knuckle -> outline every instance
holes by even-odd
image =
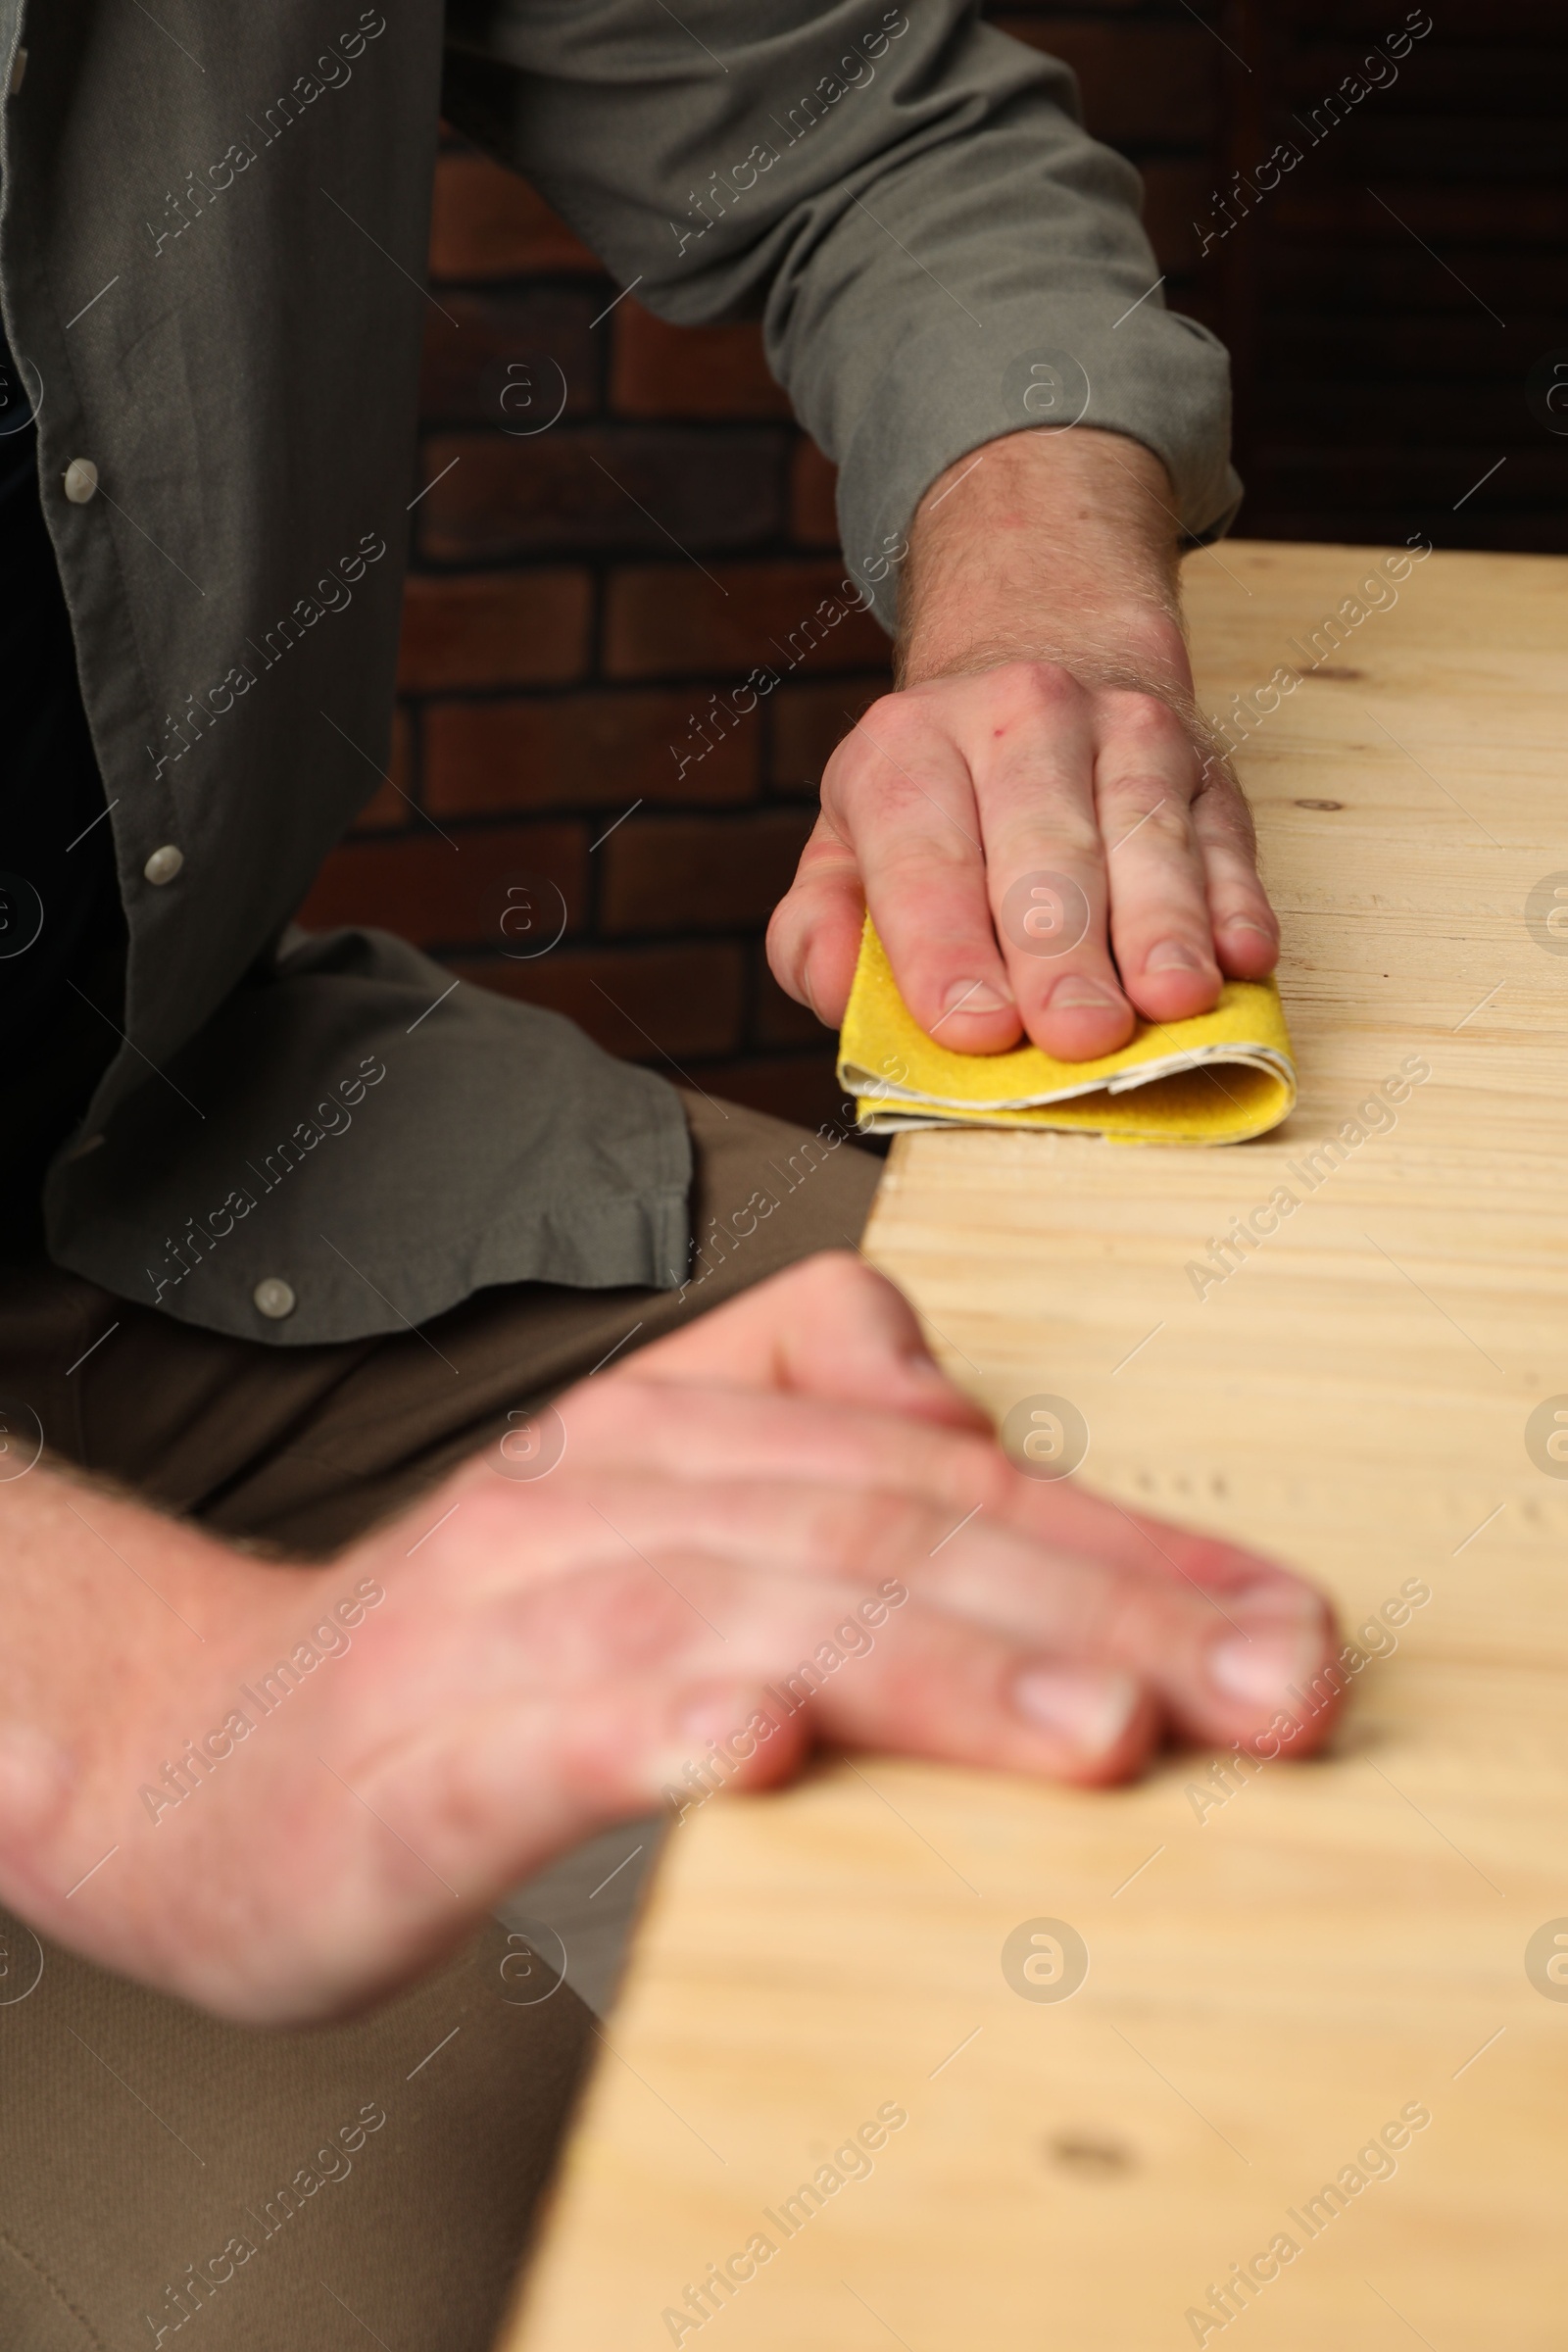
[[[1179,715],[1160,696],[1148,692],[1127,691],[1113,696],[1111,704],[1111,717],[1116,736],[1134,745],[1158,750],[1191,746],[1191,738]]]
[[[858,728],[873,727],[879,722],[899,724],[909,708],[911,699],[907,689],[895,687],[875,697],[859,714],[859,719],[843,740],[852,742]]]
[[[823,769],[823,792],[853,790],[870,776],[887,769],[886,748],[892,747],[896,756],[908,731],[905,699],[896,694],[883,697],[869,707],[837,742]]]
[[[819,787],[823,813],[829,820],[845,814],[852,804],[860,778],[869,766],[869,750],[858,737],[850,736],[840,741],[830,754],[823,767]]]
[[[804,879],[799,873],[770,914],[764,937],[765,952],[775,978],[788,988],[797,975],[812,926],[812,910],[805,900]]]
[[[901,760],[909,749],[928,736],[932,722],[921,691],[896,690],[878,698],[854,721],[835,749],[828,766],[858,775],[886,773],[891,760]]]
[[[1025,659],[1004,664],[991,674],[996,690],[1032,710],[1046,713],[1058,712],[1078,705],[1084,698],[1085,690],[1071,672],[1061,664],[1047,660]]]

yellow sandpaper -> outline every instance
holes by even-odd
[[[1131,1043],[1110,1055],[1085,1062],[1060,1062],[1031,1044],[993,1055],[955,1053],[919,1028],[903,1002],[884,949],[867,917],[839,1047],[838,1082],[856,1099],[861,1132],[894,1133],[907,1127],[949,1124],[1069,1130],[1100,1134],[1115,1142],[1209,1146],[1246,1141],[1279,1125],[1295,1105],[1297,1087],[1291,1043],[1275,982],[1225,982],[1218,1005],[1210,1013],[1168,1024],[1141,1020]]]

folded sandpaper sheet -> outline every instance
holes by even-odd
[[[907,1128],[973,1125],[1080,1131],[1122,1143],[1207,1146],[1248,1141],[1287,1118],[1298,1097],[1291,1043],[1275,982],[1225,982],[1217,1007],[1205,1014],[1169,1024],[1140,1020],[1132,1042],[1112,1054],[1085,1063],[1058,1061],[1030,1043],[994,1055],[956,1053],[920,1029],[902,1000],[885,950],[867,918],[839,1046],[838,1081],[856,1101],[858,1127],[867,1134],[893,1134]]]

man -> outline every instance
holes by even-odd
[[[6,405],[0,412],[7,731],[0,971],[8,1008],[0,1504],[6,1637],[0,1648],[0,2054],[11,2154],[0,2241],[0,2312],[19,2346],[166,2343],[194,2320],[221,2346],[484,2345],[580,2061],[588,2017],[546,1955],[486,1920],[510,1886],[668,1789],[781,1779],[815,1736],[1100,1783],[1132,1773],[1165,1729],[1224,1743],[1261,1735],[1327,1649],[1325,1604],[1281,1569],[1023,1478],[927,1356],[907,1308],[853,1256],[876,1163],[610,1061],[564,1022],[468,990],[386,933],[290,930],[317,862],[379,775],[387,737],[440,72],[450,114],[529,171],[628,287],[677,320],[761,310],[772,363],[840,473],[847,559],[901,642],[902,682],[834,759],[819,827],[773,932],[780,977],[836,1021],[867,903],[918,1017],[974,1051],[1029,1035],[1070,1057],[1211,1003],[1222,975],[1270,969],[1275,936],[1239,800],[1196,730],[1172,583],[1175,544],[1227,521],[1223,354],[1161,307],[1128,172],[1082,133],[1066,74],[939,0],[923,11],[594,0],[571,11],[472,0],[361,11],[295,0],[216,22],[192,0],[0,0]],[[1083,940],[1054,962],[1019,955],[992,919],[1014,878],[1065,872],[1091,910]],[[771,1693],[841,1624],[879,1629],[868,1650],[798,1709]],[[751,1218],[731,1257],[690,1281],[690,1229]]]

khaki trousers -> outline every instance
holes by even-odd
[[[597,2045],[591,2001],[605,1998],[637,1884],[659,1835],[652,1823],[612,1833],[535,1881],[498,1920],[459,1959],[365,2019],[300,2034],[242,2030],[117,1979],[0,1914],[0,2339],[5,2352],[119,2352],[162,2345],[243,2352],[487,2352],[586,2059]],[[802,1256],[859,1240],[880,1163],[850,1143],[827,1146],[760,1113],[685,1097],[696,1152],[697,1279],[684,1295],[526,1285],[484,1292],[419,1330],[345,1346],[282,1349],[196,1331],[98,1291],[20,1244],[0,1269],[0,1398],[36,1412],[53,1452],[124,1481],[161,1507],[297,1557],[324,1557],[508,1429],[506,1419]]]

